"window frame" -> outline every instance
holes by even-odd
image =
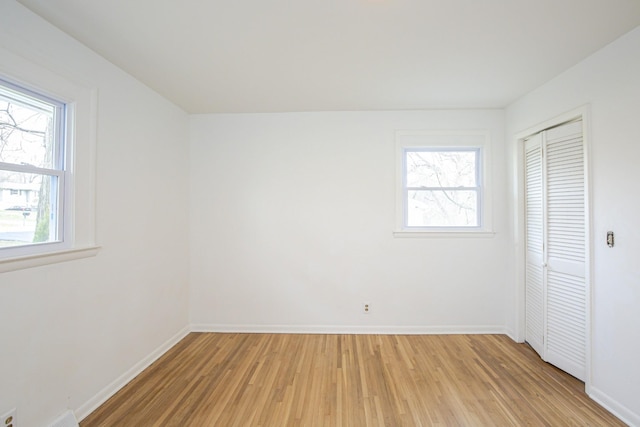
[[[0,256],[0,273],[95,256],[100,248],[95,243],[95,156],[97,109],[97,92],[96,85],[87,82],[83,76],[69,74],[67,69],[61,68],[58,63],[47,60],[26,49],[15,52],[0,45],[0,79],[31,92],[67,105],[64,123],[65,143],[65,150],[62,156],[65,171],[64,182],[59,188],[59,196],[64,197],[64,210],[58,220],[63,222],[63,227],[59,232],[59,241],[4,248]]]
[[[395,237],[493,237],[493,233],[491,217],[491,190],[489,173],[490,169],[490,135],[488,131],[480,130],[461,131],[455,130],[433,131],[396,131],[396,221],[395,228],[393,233]],[[406,154],[413,151],[417,152],[460,151],[476,151],[476,185],[478,197],[477,202],[478,206],[477,213],[478,226],[408,226],[408,193],[411,189],[406,185],[407,173]],[[433,189],[440,190],[444,187],[435,187]]]
[[[0,86],[23,96],[48,105],[54,107],[54,148],[52,152],[52,163],[50,167],[42,167],[26,164],[17,164],[0,162],[0,171],[5,171],[53,177],[57,179],[57,190],[50,203],[55,209],[55,240],[44,242],[35,242],[0,248],[0,260],[8,257],[31,254],[41,252],[36,247],[47,245],[47,247],[40,250],[47,252],[58,249],[68,248],[70,238],[69,231],[72,227],[70,216],[66,215],[68,202],[68,196],[65,190],[69,187],[64,184],[68,179],[69,158],[67,154],[72,150],[67,150],[67,135],[68,121],[70,110],[65,102],[53,98],[40,92],[25,88],[0,76]]]
[[[481,157],[482,151],[482,147],[461,147],[403,147],[403,183],[402,187],[403,197],[403,228],[409,230],[418,230],[422,229],[433,230],[450,230],[454,229],[467,230],[481,229],[483,217],[482,212],[483,199],[482,194],[482,161]],[[412,191],[442,191],[440,192],[472,191],[476,193],[476,221],[477,225],[465,226],[461,225],[457,226],[421,226],[409,225],[409,193]],[[409,187],[407,183],[407,177],[408,173],[407,164],[407,157],[408,153],[422,153],[420,152],[429,153],[460,152],[469,152],[475,154],[474,169],[475,181],[476,185],[472,187],[446,187],[442,186],[430,187],[423,186],[417,187]]]

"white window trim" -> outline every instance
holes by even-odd
[[[99,249],[95,241],[95,160],[97,105],[97,90],[87,85],[65,76],[63,71],[59,74],[53,71],[55,67],[50,64],[42,64],[38,61],[29,60],[0,46],[0,76],[8,81],[30,90],[64,102],[67,106],[67,134],[66,139],[68,170],[65,182],[65,199],[64,222],[71,225],[70,229],[64,229],[64,243],[53,242],[13,248],[4,255],[0,255],[0,273],[78,259],[96,255]]]
[[[490,171],[491,148],[489,131],[480,130],[461,131],[453,130],[431,131],[427,130],[413,131],[400,130],[395,133],[396,167],[396,219],[394,237],[403,238],[422,238],[426,237],[439,238],[494,237],[492,219],[492,201]],[[480,153],[479,163],[480,167],[480,180],[481,194],[479,218],[481,218],[481,225],[477,227],[405,227],[404,166],[404,156],[407,149],[421,150],[454,149],[458,148],[478,148]]]

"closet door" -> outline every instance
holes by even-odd
[[[543,359],[582,380],[586,378],[587,303],[586,226],[585,167],[582,122],[577,121],[549,129],[525,140],[526,274],[526,340]]]
[[[545,131],[546,153],[547,194],[546,201],[547,206],[546,285],[546,360],[576,377],[584,381],[586,361],[586,316],[587,294],[586,267],[586,225],[584,149],[582,133],[582,122],[574,122]]]
[[[542,145],[542,134],[537,134],[525,141],[525,194],[526,252],[526,324],[525,339],[538,354],[544,358],[543,346],[544,342],[544,300],[543,289],[544,278],[543,259],[544,195]]]

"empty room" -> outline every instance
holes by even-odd
[[[635,211],[640,208],[640,134],[635,127],[640,117],[640,2],[636,0],[329,0],[152,1],[0,0],[0,415],[3,427],[188,426],[399,426],[640,425],[640,232]]]

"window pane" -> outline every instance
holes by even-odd
[[[35,166],[45,168],[53,168],[55,132],[55,121],[56,107],[26,95],[15,92],[8,88],[0,86],[0,162]]]
[[[474,187],[477,185],[476,180],[476,151],[406,151],[406,157],[407,187]]]
[[[407,226],[412,227],[449,227],[453,226],[462,227],[473,227],[478,226],[478,201],[477,192],[468,190],[434,191],[422,190],[418,191],[408,190],[407,211]]]
[[[58,178],[53,176],[0,171],[0,247],[17,246],[33,243],[57,241],[57,235],[56,204],[58,188]]]

